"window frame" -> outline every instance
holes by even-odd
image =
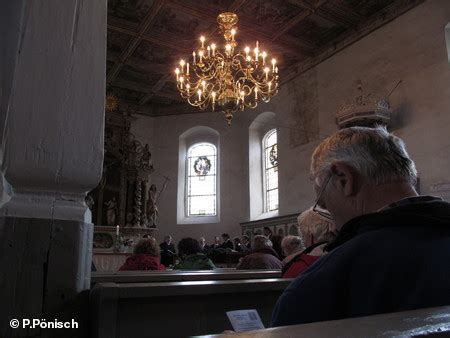
[[[266,151],[269,147],[266,146],[266,143],[271,135],[276,134],[277,141],[276,144],[278,150],[278,133],[276,127],[266,132],[263,137],[261,143],[262,153],[261,162],[262,166],[263,192],[263,214],[278,213],[279,211],[279,180],[278,169],[279,163],[275,166],[267,168],[267,163],[268,159],[267,156]],[[277,167],[276,173],[277,171],[277,184],[276,188],[268,189],[267,184],[267,170]],[[268,205],[268,195],[269,191],[274,191],[272,190],[277,190],[278,198],[278,203],[277,208],[273,210],[269,210]]]
[[[214,217],[218,217],[218,150],[216,145],[211,142],[203,141],[205,142],[200,141],[192,144],[188,147],[186,151],[185,166],[185,194],[184,203],[185,217],[188,219]],[[214,150],[215,164],[214,173],[214,195],[215,203],[214,210],[214,214],[203,214],[205,215],[197,214],[190,214],[189,209],[190,197],[193,196],[189,194],[190,177],[189,174],[190,169],[189,166],[190,153],[193,148],[201,145],[206,145],[211,146]]]
[[[176,212],[176,219],[177,225],[211,224],[215,224],[220,223],[221,219],[221,156],[220,133],[216,130],[210,127],[204,126],[195,126],[187,129],[179,135],[178,146],[178,172],[177,189]],[[216,148],[216,171],[216,216],[210,216],[194,217],[196,216],[187,217],[186,212],[186,162],[187,150],[196,143],[212,143]]]

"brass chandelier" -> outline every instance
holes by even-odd
[[[177,87],[182,97],[187,100],[190,105],[198,107],[202,110],[208,108],[213,111],[218,108],[224,113],[229,127],[235,112],[244,110],[246,108],[256,108],[259,101],[269,102],[271,97],[277,94],[279,86],[277,61],[273,58],[269,59],[267,51],[262,51],[257,41],[253,51],[248,46],[238,52],[235,38],[237,30],[236,25],[238,18],[234,13],[227,12],[219,15],[217,19],[220,31],[226,41],[222,49],[212,42],[205,48],[206,40],[204,36],[200,37],[201,47],[192,53],[192,63],[186,62],[183,58],[179,62],[179,67],[175,69]]]

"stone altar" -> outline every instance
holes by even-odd
[[[97,271],[117,271],[124,262],[128,256],[132,254],[134,245],[145,235],[157,237],[158,229],[154,228],[140,227],[121,227],[117,228],[117,226],[94,226],[93,245],[93,259],[92,259]]]

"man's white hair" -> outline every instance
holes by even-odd
[[[403,181],[415,185],[417,178],[417,173],[415,165],[408,155],[404,142],[399,138],[388,132],[385,127],[379,127],[374,128],[358,127],[347,128],[338,131],[326,139],[317,147],[312,156],[311,169],[312,177],[316,177],[328,170],[333,162],[338,161],[344,162],[352,167],[368,182],[376,185],[396,181]]]

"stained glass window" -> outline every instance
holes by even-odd
[[[266,134],[263,139],[263,164],[264,174],[265,208],[265,212],[269,212],[278,210],[278,204],[279,206],[278,197],[278,157],[277,134],[276,129],[273,129]]]
[[[187,162],[187,200],[186,207],[188,216],[216,216],[216,201],[217,153],[216,148],[213,144],[207,143],[199,143],[190,147],[188,151]]]

